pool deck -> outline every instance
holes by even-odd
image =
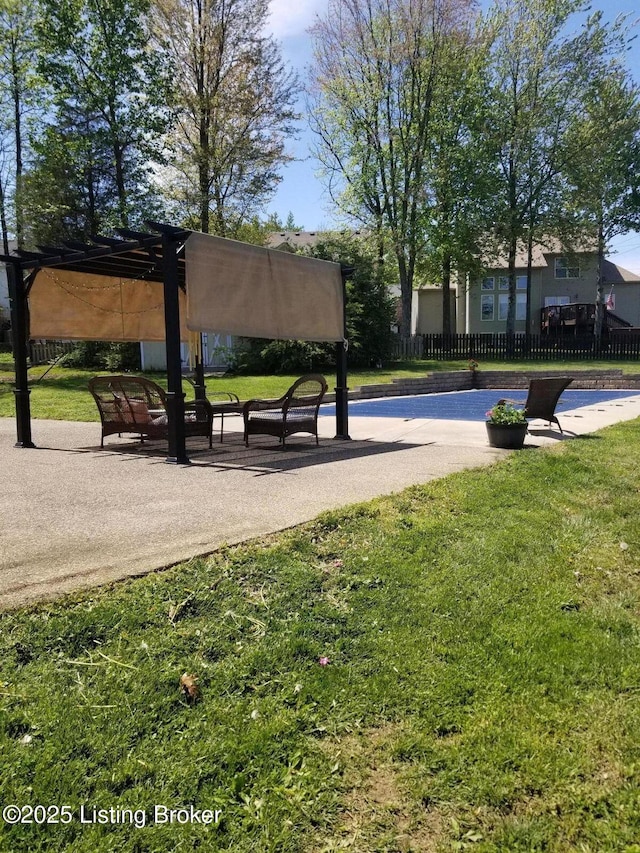
[[[488,465],[510,453],[488,447],[484,423],[416,418],[350,417],[350,441],[334,441],[335,421],[331,416],[319,418],[320,447],[306,436],[294,436],[283,452],[272,437],[253,437],[248,451],[243,445],[240,418],[226,418],[224,444],[216,443],[210,452],[204,439],[188,440],[192,465],[178,466],[165,463],[166,444],[159,442],[140,444],[132,439],[107,438],[104,450],[99,449],[99,423],[33,421],[34,449],[15,448],[15,420],[0,419],[3,488],[0,492],[0,608],[7,609],[156,570],[230,544],[282,530],[314,518],[318,513],[393,492],[462,470]],[[631,392],[628,397],[560,413],[564,434],[538,421],[532,421],[525,447],[552,445],[640,415],[640,395]]]

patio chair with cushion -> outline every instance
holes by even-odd
[[[243,407],[244,425],[244,440],[247,447],[249,435],[264,434],[277,436],[284,448],[286,437],[296,433],[309,433],[314,435],[318,444],[317,420],[319,407],[327,390],[327,382],[323,376],[316,374],[309,374],[298,379],[281,398],[269,400],[252,399],[246,402]]]
[[[545,420],[550,424],[553,422],[557,424],[562,434],[562,428],[555,413],[556,406],[562,393],[574,379],[570,377],[545,377],[530,380],[528,393],[526,401],[502,400],[498,402],[509,402],[515,405],[522,405],[526,419],[533,419],[537,418]]]
[[[166,392],[154,382],[143,377],[129,376],[97,376],[89,380],[89,389],[98,407],[102,425],[101,447],[104,447],[104,437],[114,434],[138,434],[143,442],[145,438],[154,439],[168,439],[168,421],[166,409]],[[208,400],[195,400],[185,403],[185,435],[190,436],[203,436],[209,438],[209,447],[212,447],[212,410]]]

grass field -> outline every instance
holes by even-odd
[[[0,617],[0,794],[1,804],[67,806],[63,822],[0,827],[0,851],[41,851],[219,851],[276,853],[428,853],[440,851],[591,853],[640,852],[640,479],[640,435],[635,421],[544,451],[523,451],[488,469],[457,474],[383,499],[323,515],[309,524],[144,578]],[[171,824],[151,821],[154,806],[220,810],[218,824]],[[118,808],[123,822],[103,826],[91,817]],[[140,829],[121,810],[139,810]]]
[[[44,366],[30,369],[32,417],[37,418],[82,421],[99,421],[98,411],[86,385],[96,371]],[[279,397],[298,378],[298,374],[273,376],[238,376],[206,377],[207,391],[232,390],[242,399]],[[388,383],[397,378],[410,378],[444,370],[467,370],[465,361],[411,361],[399,363],[381,370],[354,370],[349,373],[349,387],[354,388],[368,384]],[[554,370],[565,370],[572,373],[589,369],[620,369],[627,373],[640,373],[640,363],[636,362],[577,362],[482,362],[480,370],[512,369],[517,371]],[[12,384],[14,377],[10,353],[0,353],[0,417],[12,417],[15,411]],[[166,386],[164,376],[151,376],[154,380]],[[333,377],[327,373],[330,389],[335,385]],[[188,397],[191,393],[189,386],[185,383]]]

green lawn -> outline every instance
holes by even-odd
[[[590,853],[640,852],[640,431],[633,421],[549,450],[523,451],[490,468],[458,474],[386,498],[323,515],[310,524],[133,581],[0,617],[0,798],[3,804],[69,806],[69,824],[5,826],[0,831],[0,851],[214,851],[292,853],[446,851]],[[103,825],[78,822],[81,804],[89,820],[93,809],[141,809],[148,824],[154,806],[220,809],[221,821],[214,825]],[[178,685],[184,672],[198,680],[199,696],[191,702]]]
[[[28,373],[32,384],[31,403],[33,418],[91,421],[99,420],[98,411],[88,391],[87,382],[97,371],[44,366],[32,368]],[[379,370],[354,370],[349,373],[349,388],[370,384],[388,383],[397,378],[418,377],[441,370],[467,370],[466,361],[408,361]],[[299,375],[272,376],[239,376],[207,377],[206,383],[209,391],[220,389],[234,391],[241,399],[279,397]],[[571,372],[593,369],[621,369],[626,373],[640,373],[640,362],[579,362],[482,362],[479,370],[496,370],[508,368],[519,371],[550,370],[564,370]],[[0,418],[14,415],[14,398],[11,390],[14,377],[9,353],[0,353]],[[335,378],[327,373],[330,390],[335,386]],[[164,377],[150,376],[166,386]],[[184,383],[188,396],[193,393],[186,382]]]

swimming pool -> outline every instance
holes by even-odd
[[[501,398],[525,401],[528,389],[491,389],[427,394],[398,397],[391,397],[349,402],[349,417],[383,417],[407,419],[437,419],[475,421],[486,421],[486,412]],[[610,402],[633,395],[635,391],[585,390],[568,389],[563,392],[556,408],[556,414],[561,415],[563,411]],[[328,404],[321,407],[320,414],[329,416],[335,415],[335,404]]]

